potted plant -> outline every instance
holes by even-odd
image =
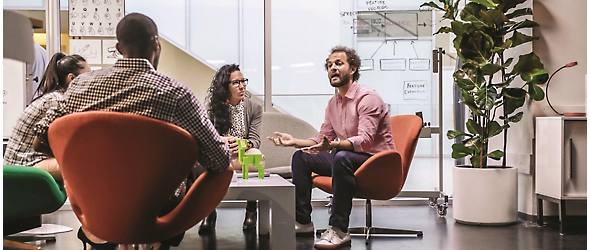
[[[453,170],[453,216],[458,222],[480,224],[511,224],[517,221],[517,168],[506,166],[505,152],[508,128],[522,119],[524,113],[519,110],[527,100],[527,96],[536,101],[544,100],[544,91],[538,85],[543,84],[548,80],[548,74],[538,56],[533,52],[512,57],[515,53],[507,50],[539,38],[521,33],[522,29],[535,27],[539,25],[525,17],[532,15],[531,8],[517,8],[524,0],[469,0],[462,10],[458,9],[459,0],[438,0],[442,5],[430,1],[421,5],[444,11],[443,19],[450,20],[450,26],[441,27],[435,34],[450,33],[456,35],[453,45],[464,65],[453,73],[454,81],[461,90],[463,99],[460,103],[470,108],[470,117],[466,123],[466,131],[450,130],[446,133],[449,139],[461,138],[461,142],[452,145],[452,157],[456,159],[470,157],[471,166],[456,166]],[[489,146],[490,139],[503,133],[503,148],[490,151]],[[488,158],[498,161],[502,160],[499,166],[488,165]]]

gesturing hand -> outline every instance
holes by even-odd
[[[328,151],[332,149],[332,147],[330,144],[330,140],[325,136],[323,136],[322,141],[319,143],[315,145],[309,147],[301,148],[302,151],[306,153],[313,154],[317,154],[323,152]]]
[[[229,137],[227,137],[227,144],[229,149],[232,154],[237,154],[238,152],[239,147],[238,146],[237,141],[239,138],[231,136]]]
[[[276,137],[273,137],[269,136],[266,138],[270,140],[277,146],[292,146],[295,144],[295,140],[290,134],[278,132],[275,132]]]

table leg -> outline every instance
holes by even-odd
[[[269,220],[270,214],[270,201],[268,200],[259,200],[258,203],[259,209],[258,207],[259,213],[259,217],[258,221],[259,225],[259,235],[268,235],[270,232],[270,218]]]
[[[291,189],[292,192],[273,197],[272,204],[272,230],[270,239],[271,249],[295,249],[296,244],[295,239],[295,206],[294,189]]]
[[[537,215],[537,222],[539,226],[543,226],[544,225],[543,220],[543,200],[541,198],[537,198],[537,204],[538,208]]]
[[[564,230],[566,226],[566,207],[565,200],[559,200],[559,212],[560,230],[560,234],[564,234]]]

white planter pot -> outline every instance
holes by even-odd
[[[506,168],[485,168],[485,169],[460,166],[453,167],[453,217],[457,222],[465,224],[492,225],[508,225],[517,222],[518,204],[518,190],[517,169],[512,167]]]

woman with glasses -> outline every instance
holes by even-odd
[[[56,53],[50,60],[40,83],[35,92],[36,97],[26,109],[22,113],[14,127],[4,155],[4,164],[14,165],[31,166],[46,170],[57,181],[62,181],[62,177],[56,159],[44,153],[38,152],[33,149],[34,133],[35,124],[45,117],[47,111],[51,108],[57,106],[59,101],[63,100],[63,96],[71,81],[80,74],[90,71],[90,68],[85,59],[78,55],[66,55],[62,53]]]
[[[207,98],[208,104],[208,115],[214,126],[218,132],[227,143],[229,148],[232,153],[232,159],[231,163],[234,169],[240,169],[242,168],[238,160],[238,148],[236,140],[241,139],[246,139],[248,148],[246,153],[255,154],[261,154],[259,149],[260,145],[260,129],[262,117],[262,105],[250,99],[250,94],[246,90],[248,81],[241,72],[238,65],[232,64],[222,66],[216,73],[209,89]],[[243,225],[243,230],[252,230],[256,228],[257,216],[257,202],[255,200],[247,202],[245,219]],[[217,213],[214,210],[208,217],[203,220],[199,228],[199,235],[211,234],[215,229]],[[249,171],[257,171],[255,167],[250,167]],[[260,163],[264,166],[264,161]]]

